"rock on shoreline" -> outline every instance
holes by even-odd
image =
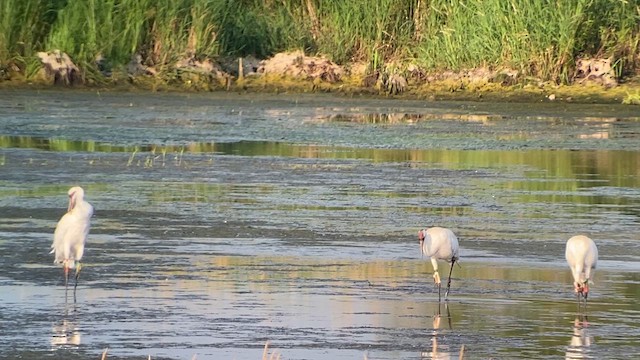
[[[75,85],[84,83],[80,70],[73,62],[67,54],[58,50],[54,50],[50,52],[38,52],[37,55],[43,65],[40,75],[55,85]]]

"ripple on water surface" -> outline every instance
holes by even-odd
[[[269,352],[296,359],[417,359],[457,358],[463,345],[468,358],[631,358],[640,356],[636,343],[639,333],[640,239],[637,234],[640,192],[638,140],[640,121],[630,108],[591,105],[443,103],[334,98],[323,96],[248,96],[233,94],[99,94],[72,92],[12,93],[0,98],[0,249],[0,266],[7,270],[0,275],[0,354],[9,358],[97,358],[108,346],[110,358],[139,358],[258,359],[269,340]],[[56,221],[65,212],[67,188],[80,182],[96,210],[75,300],[72,289],[65,295],[61,269],[54,267],[48,249]],[[421,227],[436,225],[451,227],[461,239],[461,262],[454,267],[450,301],[439,305],[430,262],[420,258],[416,233]],[[600,256],[586,314],[579,313],[572,291],[572,279],[563,258],[566,239],[577,232],[589,234],[599,244]],[[441,264],[443,278],[449,266]]]

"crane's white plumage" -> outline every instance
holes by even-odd
[[[574,280],[574,289],[578,296],[583,295],[586,301],[589,290],[589,284],[594,274],[598,258],[598,251],[596,245],[593,240],[586,236],[580,235],[571,237],[567,242],[565,255],[568,264],[571,269]]]
[[[443,260],[451,263],[451,267],[449,275],[445,300],[449,292],[451,280],[451,274],[454,264],[459,258],[459,247],[458,240],[454,233],[449,229],[440,227],[433,227],[420,230],[418,234],[422,254],[430,257],[434,270],[434,281],[438,287],[440,297],[440,287],[441,283],[438,271],[438,260]]]
[[[68,190],[69,200],[68,212],[59,220],[54,233],[54,239],[51,253],[55,254],[54,263],[62,264],[65,272],[65,281],[68,276],[68,269],[76,269],[76,277],[79,273],[79,263],[82,258],[85,244],[90,228],[90,220],[93,213],[93,206],[84,200],[84,190],[80,187],[75,186]],[[78,268],[75,267],[78,262]]]

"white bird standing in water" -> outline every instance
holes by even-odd
[[[441,298],[441,283],[440,276],[438,272],[438,260],[444,260],[451,263],[445,296],[445,300],[447,300],[451,283],[451,275],[455,262],[459,260],[459,247],[458,240],[454,233],[449,229],[440,227],[431,227],[433,228],[423,229],[418,232],[419,241],[422,254],[430,257],[434,270],[433,278],[435,283],[438,287],[439,302]]]
[[[574,289],[580,301],[581,294],[586,302],[592,277],[598,260],[598,250],[593,240],[586,236],[578,235],[570,238],[566,244],[566,259],[571,270],[574,280]]]
[[[69,269],[75,269],[75,276],[76,280],[74,290],[77,285],[79,275],[81,268],[80,261],[83,255],[85,242],[87,238],[90,228],[90,220],[93,213],[93,206],[84,200],[84,191],[81,187],[75,186],[68,191],[69,199],[69,204],[67,213],[62,216],[57,225],[55,230],[51,253],[55,253],[55,258],[54,263],[63,265],[65,280],[65,288],[68,284],[68,277]]]

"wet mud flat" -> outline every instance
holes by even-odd
[[[7,358],[97,358],[107,346],[110,358],[261,359],[264,345],[288,359],[457,359],[463,344],[468,358],[632,358],[639,353],[635,340],[639,334],[640,240],[637,234],[640,194],[638,178],[640,123],[626,107],[511,106],[498,104],[402,102],[306,96],[207,95],[48,93],[8,93],[0,103],[0,114],[5,121],[0,130],[0,265],[7,270],[0,275],[0,356]],[[60,269],[54,267],[48,251],[54,226],[66,207],[66,190],[73,184],[82,184],[96,210],[76,300],[65,293]],[[431,225],[447,226],[459,234],[462,264],[454,269],[449,304],[438,304],[429,262],[420,258],[416,230]],[[578,231],[594,237],[601,251],[587,314],[577,312],[569,271],[564,262],[564,241]]]

